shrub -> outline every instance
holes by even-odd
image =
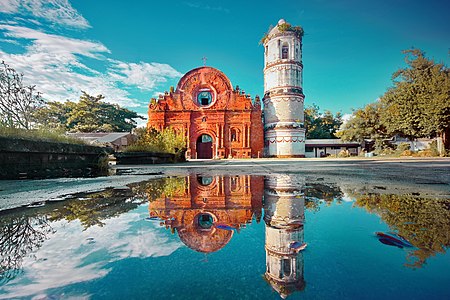
[[[429,145],[429,149],[431,153],[432,156],[440,156],[440,154],[438,150],[437,143],[436,139],[435,141],[434,139]]]
[[[342,150],[338,153],[338,157],[342,157],[340,158],[346,157],[350,157],[350,154],[348,150]]]
[[[139,129],[135,131],[138,135],[138,139],[124,150],[126,152],[156,152],[171,153],[177,156],[183,156],[186,149],[186,140],[185,136],[181,134],[178,134],[173,130],[169,128],[159,131],[152,129],[148,131],[145,129]]]
[[[432,157],[434,156],[431,150],[429,149],[424,149],[426,150],[422,150],[417,153],[417,156],[422,157]]]
[[[414,152],[410,150],[405,150],[399,155],[402,156],[413,156]]]
[[[402,152],[406,150],[410,150],[411,148],[410,143],[404,142],[403,142],[399,144],[397,148],[398,151]]]
[[[0,137],[18,138],[39,141],[44,141],[65,143],[76,144],[86,144],[86,142],[82,140],[77,138],[64,135],[62,132],[46,130],[47,129],[30,129],[12,128],[8,127],[0,126]]]

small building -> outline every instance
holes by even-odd
[[[108,146],[112,148],[116,151],[122,150],[133,142],[137,139],[136,135],[128,132],[96,132],[94,133],[67,133],[67,135],[73,137],[81,139],[86,141],[94,145]]]
[[[395,145],[397,148],[400,144],[404,143],[408,143],[410,146],[410,150],[415,151],[424,150],[430,147],[430,145],[433,140],[434,139],[426,138],[419,138],[411,141],[411,140],[407,138],[403,138],[399,136],[394,136],[392,140],[391,139],[390,144]]]
[[[340,139],[307,139],[306,142],[305,153],[305,157],[309,158],[320,157],[333,156],[337,157],[340,152],[344,150],[348,150],[351,156],[357,156],[361,151],[361,144],[358,142],[345,142]]]

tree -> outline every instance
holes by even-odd
[[[350,118],[337,133],[338,137],[345,141],[355,141],[362,142],[366,139],[371,139],[379,142],[383,139],[387,137],[386,129],[384,124],[380,120],[384,112],[384,108],[378,100],[377,102],[368,104],[363,108],[354,111]]]
[[[32,112],[43,103],[43,101],[40,93],[35,91],[35,86],[26,86],[23,82],[23,74],[19,74],[12,68],[3,61],[0,65],[0,125],[12,128],[21,128],[30,129],[32,122]]]
[[[136,127],[136,123],[135,118],[145,119],[135,112],[122,107],[116,104],[110,104],[102,101],[105,97],[102,95],[92,96],[83,91],[78,103],[67,101],[63,103],[53,102],[49,102],[43,107],[37,110],[34,115],[38,123],[48,127],[56,129],[60,128],[66,131],[77,132],[129,132]]]
[[[33,117],[37,124],[44,125],[45,128],[50,129],[55,129],[58,131],[67,131],[68,129],[67,125],[68,121],[69,113],[76,107],[76,103],[68,101],[64,103],[58,102],[48,102],[43,106],[38,109],[33,113]]]
[[[382,122],[386,124],[387,132],[392,135],[397,134],[413,139],[420,137],[442,137],[445,143],[449,148],[450,114],[450,70],[445,66],[425,57],[425,53],[417,49],[404,50],[407,67],[399,70],[393,74],[393,78],[394,86],[387,91],[381,98],[381,102],[385,107],[385,112],[382,116]]]
[[[335,134],[340,127],[342,123],[342,116],[340,112],[339,112],[334,116],[331,111],[327,110],[322,114],[319,109],[317,105],[313,104],[312,106],[308,106],[305,110],[305,114],[306,136],[307,139],[317,139],[336,138]]]

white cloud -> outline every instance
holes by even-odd
[[[182,75],[168,64],[152,63],[130,63],[109,59],[105,56],[110,55],[110,49],[98,42],[76,39],[48,33],[25,27],[0,24],[0,30],[10,43],[24,39],[31,43],[25,47],[25,53],[11,54],[0,51],[0,55],[5,62],[18,71],[24,73],[24,81],[28,84],[36,85],[38,91],[43,93],[44,98],[54,101],[77,100],[83,90],[93,95],[102,94],[106,96],[106,101],[128,107],[139,107],[138,101],[132,97],[128,91],[118,87],[118,82],[131,88],[135,87],[145,91],[151,90],[159,84],[166,82],[168,78],[174,78]],[[101,73],[82,62],[83,57],[94,59],[103,63],[108,73]]]
[[[27,16],[33,16],[39,18],[41,18],[53,23],[76,28],[86,28],[90,27],[88,21],[71,6],[68,0],[0,0],[0,12],[11,14],[21,14]]]
[[[1,0],[0,3],[0,12],[7,13],[13,13],[17,12],[20,6],[20,0]]]
[[[344,124],[349,121],[352,117],[354,115],[350,114],[346,113],[347,114],[343,114],[342,118],[343,124]]]
[[[83,282],[104,277],[111,271],[106,266],[116,261],[123,259],[135,257],[139,258],[168,256],[183,245],[177,239],[169,239],[162,231],[166,230],[153,223],[146,222],[139,226],[136,225],[147,216],[147,212],[143,213],[126,213],[115,218],[104,221],[104,227],[93,226],[83,231],[79,222],[60,221],[50,224],[57,232],[32,256],[25,257],[23,263],[24,275],[9,282],[0,289],[0,299],[26,297],[43,294],[46,290],[63,287],[71,284]],[[102,253],[101,258],[94,261],[91,257],[98,256],[98,253]]]
[[[157,84],[166,82],[168,78],[175,78],[180,77],[183,75],[170,66],[170,65],[158,63],[147,63],[143,62],[137,63],[128,63],[116,61],[112,61],[114,64],[109,75],[126,84],[137,86],[139,89],[149,91],[153,89]]]

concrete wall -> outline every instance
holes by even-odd
[[[106,171],[101,169],[101,161],[106,160],[108,153],[112,150],[107,148],[84,145],[37,141],[22,139],[0,137],[0,179],[16,179],[39,178],[69,177],[98,175]]]

